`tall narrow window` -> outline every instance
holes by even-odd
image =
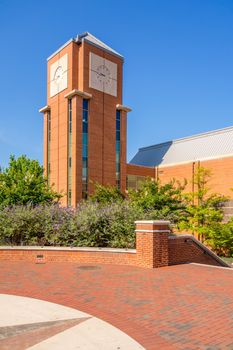
[[[121,114],[119,110],[117,110],[116,113],[116,185],[120,190],[120,155],[121,151],[120,142],[120,136],[121,118]]]
[[[49,110],[47,113],[47,176],[48,184],[50,184],[50,160],[51,138],[51,114]]]
[[[68,165],[67,163],[68,169],[68,184],[67,188],[68,192],[68,203],[69,207],[71,205],[72,191],[72,101],[70,98],[68,101]]]
[[[86,199],[88,194],[88,106],[88,101],[87,99],[83,99],[82,124],[82,198]]]

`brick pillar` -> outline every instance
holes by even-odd
[[[75,95],[72,99],[72,157],[72,199],[71,203],[73,207],[76,207],[78,202],[82,199],[82,104],[83,98],[77,95]]]
[[[120,188],[123,194],[124,192],[125,194],[126,186],[126,161],[127,163],[126,158],[127,151],[126,149],[127,145],[126,141],[127,129],[127,112],[122,110],[121,113],[121,144],[120,167]]]
[[[44,174],[47,178],[48,176],[48,112],[47,110],[44,114],[44,146],[43,151],[44,159],[43,157]]]
[[[154,221],[150,220],[148,221],[136,221],[136,239],[137,261],[138,265],[142,267],[153,268],[168,266],[168,237],[170,232],[169,221],[158,220]]]

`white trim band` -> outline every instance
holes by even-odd
[[[135,221],[135,224],[149,224],[164,225],[170,225],[170,221],[158,220],[144,220],[140,221]]]
[[[134,254],[136,253],[136,249],[118,248],[97,247],[71,247],[41,246],[0,246],[0,252],[4,250],[13,251],[11,250],[28,251],[41,251],[39,252],[45,251],[43,252],[50,251],[61,251],[80,252],[96,252],[117,253],[130,253]]]
[[[139,230],[135,230],[135,232],[140,232],[155,233],[171,233],[171,230],[149,230],[137,229]]]

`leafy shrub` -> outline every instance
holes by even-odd
[[[153,181],[149,179],[144,180],[146,181],[141,182],[140,187],[137,191],[130,189],[129,191],[128,198],[130,202],[133,206],[142,210],[146,214],[144,215],[153,219],[171,219],[172,222],[177,222],[183,216],[185,208],[185,202],[182,193],[186,184],[186,181],[182,186],[178,181],[173,180],[168,183],[163,185],[158,181]]]
[[[206,242],[210,245],[215,252],[221,256],[232,257],[233,257],[233,219],[231,219],[230,222],[224,224],[218,223],[215,224],[210,227],[210,229],[206,238]]]
[[[201,239],[203,241],[219,226],[216,224],[222,222],[223,218],[223,211],[222,209],[224,204],[228,198],[219,194],[210,192],[210,188],[208,187],[208,183],[211,177],[211,171],[200,166],[194,175],[194,183],[196,190],[190,193],[183,194],[184,201],[186,201],[185,215],[179,219],[178,225],[178,229],[182,231],[187,230],[190,232],[194,232],[198,234],[198,239]]]
[[[55,242],[54,234],[56,237],[56,232],[61,232],[67,230],[71,222],[70,220],[72,216],[69,209],[61,209],[58,205],[48,206],[44,206],[40,205],[36,206],[28,205],[26,206],[20,205],[9,207],[5,207],[0,210],[0,241],[2,244],[23,245],[25,244],[38,245],[50,244],[54,240]]]
[[[94,192],[90,197],[90,201],[105,204],[110,203],[118,201],[123,201],[125,197],[121,192],[119,189],[114,186],[104,186],[100,184],[96,183]]]
[[[135,246],[134,221],[142,217],[142,212],[132,207],[126,201],[122,203],[112,203],[107,206],[99,205],[98,203],[84,202],[75,210],[70,208],[62,208],[57,205],[47,206],[39,205],[35,207],[31,205],[25,206],[20,206],[6,207],[0,210],[0,244],[25,245],[48,245],[104,247],[120,247],[131,248]]]
[[[110,247],[124,247],[131,248],[135,246],[135,233],[134,231],[135,227],[134,221],[140,218],[141,213],[130,206],[128,202],[126,201],[122,203],[112,203],[106,206],[101,206],[96,203],[88,203],[82,204],[76,212],[75,219],[76,231],[78,232],[79,240],[75,242],[75,245],[89,246]]]

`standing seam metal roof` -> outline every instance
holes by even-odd
[[[88,32],[86,32],[77,36],[76,41],[78,42],[83,40],[88,42],[95,46],[99,47],[107,51],[108,51],[113,54],[120,57],[122,60],[123,58],[123,56],[116,51],[114,50],[110,47],[94,36],[90,33]]]
[[[102,49],[124,60],[124,57],[116,51],[107,45],[90,33],[89,32],[85,32],[85,33],[80,34],[75,38],[73,38],[69,40],[51,55],[47,58],[47,60],[51,59],[53,56],[57,54],[57,53],[71,42],[73,41],[74,42],[80,43],[84,41],[88,42],[93,45]]]
[[[183,138],[167,142],[146,147],[140,148],[137,153],[129,163],[144,166],[149,166],[168,165],[193,161],[222,157],[229,155],[233,155],[233,126],[229,127]]]

